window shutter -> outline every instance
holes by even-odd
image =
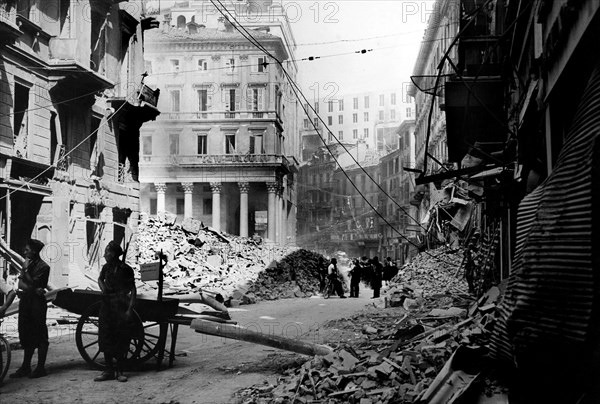
[[[212,95],[208,89],[207,91],[207,110],[211,110],[212,108]]]
[[[258,70],[258,66],[260,62],[260,58],[256,58],[258,59],[253,59],[254,63],[251,64],[251,72],[253,73],[257,73],[259,69]]]
[[[258,89],[258,109],[259,111],[263,111],[265,109],[264,106],[264,91],[261,87],[261,89]]]
[[[249,112],[250,111],[252,110],[253,100],[253,93],[252,88],[248,87],[246,90],[246,108]]]
[[[235,92],[235,110],[238,111],[240,110],[240,91],[236,89]]]

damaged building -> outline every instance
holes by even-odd
[[[83,285],[88,278],[96,279],[105,245],[113,239],[127,247],[136,229],[139,212],[139,186],[138,182],[139,130],[143,123],[154,119],[159,113],[155,106],[159,93],[143,85],[143,31],[153,27],[153,21],[144,17],[143,3],[133,5],[122,2],[94,0],[84,1],[17,1],[3,0],[0,5],[0,231],[13,250],[21,252],[29,238],[37,238],[47,244],[42,256],[52,267],[50,280],[55,286]]]

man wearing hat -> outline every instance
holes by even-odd
[[[48,330],[46,324],[47,304],[45,296],[45,292],[48,287],[50,268],[40,257],[40,253],[44,246],[42,242],[31,238],[25,246],[24,253],[25,260],[23,264],[23,268],[19,276],[18,289],[17,293],[20,299],[18,317],[18,327],[20,343],[24,351],[23,362],[20,368],[9,377],[18,378],[27,376],[34,378],[46,376],[45,363],[49,346],[48,337]],[[38,362],[35,370],[31,372],[31,361],[36,347],[38,351]]]
[[[116,378],[120,382],[127,382],[127,377],[123,375],[123,363],[128,350],[131,337],[128,332],[128,325],[134,316],[133,309],[136,297],[136,289],[133,269],[118,258],[124,253],[118,242],[112,241],[106,247],[104,255],[106,263],[102,268],[98,279],[98,283],[103,295],[103,298],[99,314],[99,348],[104,354],[107,369],[93,380],[98,381],[112,380]],[[116,373],[114,360],[116,361]]]

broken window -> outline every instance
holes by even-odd
[[[227,154],[231,154],[235,153],[235,134],[226,134],[225,137],[225,153]]]
[[[171,59],[170,61],[171,67],[171,71],[174,72],[179,72],[180,68],[180,61],[177,59]]]
[[[208,61],[205,59],[199,59],[197,63],[197,69],[200,71],[207,71],[208,69]]]
[[[197,154],[202,155],[206,155],[207,153],[207,135],[198,135],[198,143]]]
[[[15,81],[13,122],[14,132],[14,146],[16,155],[23,158],[27,157],[28,119],[29,96],[30,87]]]

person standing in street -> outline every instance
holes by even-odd
[[[350,272],[351,277],[350,288],[350,298],[359,298],[359,285],[361,280],[361,276],[362,268],[360,264],[358,259],[353,259],[353,266]]]
[[[337,262],[337,258],[332,258],[330,264],[328,268],[328,277],[330,281],[334,286],[336,292],[340,298],[345,298],[343,288],[338,276]]]
[[[323,257],[323,256],[318,257],[317,268],[319,279],[319,289],[320,293],[324,293],[325,282],[327,277],[327,266]]]
[[[372,275],[371,286],[373,290],[373,298],[380,298],[380,290],[382,286],[382,275],[383,269],[382,264],[378,261],[378,257],[376,255],[372,260]]]
[[[102,292],[102,301],[99,314],[99,349],[104,353],[106,369],[102,374],[96,377],[94,381],[103,381],[116,379],[120,382],[126,382],[127,378],[123,373],[124,360],[129,347],[131,337],[128,326],[134,318],[133,308],[135,303],[137,293],[135,283],[133,269],[118,258],[124,253],[118,242],[112,241],[106,247],[104,255],[106,263],[102,268],[97,282]]]
[[[19,378],[27,376],[31,378],[37,378],[46,376],[45,364],[49,345],[48,338],[48,330],[46,325],[47,305],[45,294],[48,284],[50,269],[49,265],[40,258],[40,253],[44,246],[40,240],[30,239],[25,246],[24,253],[25,260],[23,264],[23,268],[19,276],[17,296],[19,296],[18,329],[20,343],[24,351],[23,362],[19,369],[8,377]],[[31,361],[36,348],[38,352],[38,361],[35,370],[31,372]]]

